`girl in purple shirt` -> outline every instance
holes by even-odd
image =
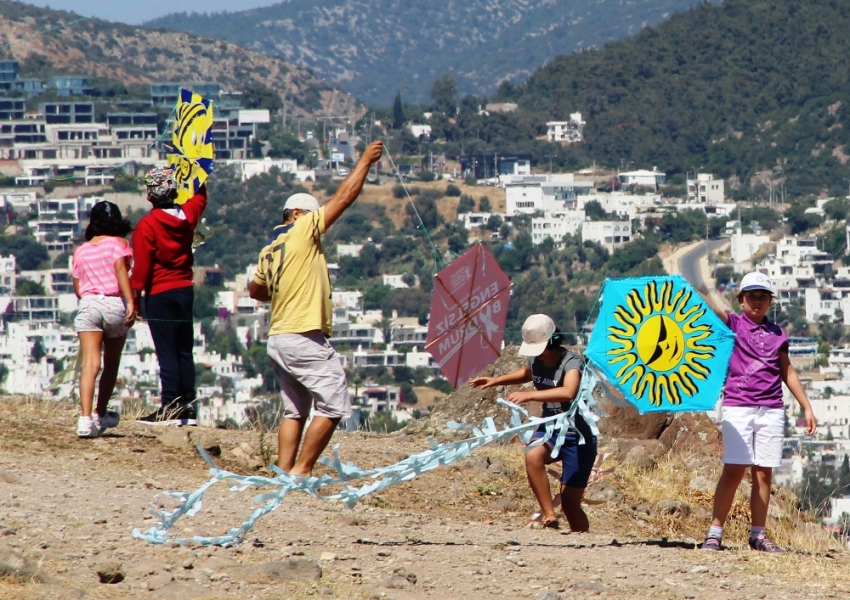
[[[789,358],[787,337],[781,328],[767,319],[767,312],[772,302],[774,293],[769,277],[761,273],[753,272],[743,277],[737,299],[744,314],[738,315],[715,309],[717,314],[736,336],[725,387],[722,409],[723,470],[715,492],[711,527],[702,546],[703,550],[720,550],[724,524],[732,505],[736,491],[746,471],[750,466],[752,483],[750,548],[759,551],[781,553],[782,549],[764,535],[769,503],[772,469],[781,465],[785,418],[782,389],[783,381],[804,410],[807,426],[805,433],[811,435],[816,430],[816,423],[810,403]]]

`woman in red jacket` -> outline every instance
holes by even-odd
[[[197,194],[182,205],[176,205],[177,191],[173,168],[153,168],[146,176],[147,198],[152,205],[151,212],[140,220],[133,234],[134,267],[130,279],[134,294],[138,297],[144,292],[145,300],[143,316],[148,321],[160,369],[161,391],[161,408],[139,420],[153,424],[196,425],[195,398],[195,367],[193,357],[194,334],[193,329],[193,263],[192,242],[195,230],[206,207],[207,195],[205,186],[201,186]]]

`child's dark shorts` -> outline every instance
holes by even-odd
[[[580,445],[578,441],[578,435],[575,431],[567,434],[559,452],[557,460],[561,460],[563,467],[561,483],[569,487],[586,488],[597,456],[597,437],[584,435],[585,443]],[[557,430],[545,443],[550,451],[555,445],[558,434]],[[545,435],[545,431],[538,430],[533,434],[532,439],[539,439]]]

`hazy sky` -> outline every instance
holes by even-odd
[[[131,24],[140,24],[145,21],[174,12],[218,12],[225,11],[233,12],[280,3],[283,0],[203,0],[199,2],[175,2],[175,0],[25,0],[25,3],[60,10],[69,10],[84,16],[93,16],[110,21],[115,21]]]

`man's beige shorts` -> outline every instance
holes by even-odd
[[[332,419],[343,419],[351,415],[351,402],[348,394],[346,376],[338,354],[319,330],[300,334],[280,334],[268,336],[267,351],[279,380],[284,409],[284,418],[305,418],[309,416],[312,408],[314,416],[322,416]]]

